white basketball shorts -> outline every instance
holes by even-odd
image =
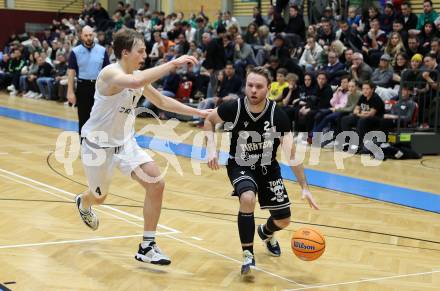
[[[153,159],[143,150],[139,146],[133,137],[122,146],[114,148],[115,147],[102,148],[95,144],[88,141],[87,139],[83,139],[81,147],[81,157],[84,169],[88,182],[90,191],[97,197],[107,194],[108,192],[112,177],[114,168],[117,167],[124,175],[131,176],[131,173],[140,165],[153,161]]]

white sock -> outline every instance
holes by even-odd
[[[151,244],[150,243],[155,241],[155,235],[156,231],[144,231],[143,235],[143,239],[142,244],[141,242],[142,247],[146,247]]]

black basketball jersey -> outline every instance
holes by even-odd
[[[222,104],[218,108],[218,113],[221,119],[225,121],[224,130],[231,133],[231,140],[229,154],[229,158],[234,160],[237,164],[242,166],[265,165],[270,165],[276,158],[276,154],[280,141],[280,137],[286,133],[291,131],[291,124],[289,118],[282,109],[278,107],[274,101],[266,100],[266,104],[262,112],[258,113],[251,113],[247,99],[246,97],[234,101]]]

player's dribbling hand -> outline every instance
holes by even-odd
[[[191,64],[196,65],[198,62],[197,58],[193,57],[195,56],[184,55],[170,62],[176,66],[180,66],[188,64]]]
[[[318,210],[319,210],[319,208],[314,200],[314,199],[311,193],[308,189],[302,189],[302,199],[307,199],[308,202],[311,208]]]
[[[208,154],[208,167],[213,170],[218,170],[220,168],[218,162],[218,156],[217,151],[210,151]]]

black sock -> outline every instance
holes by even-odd
[[[237,220],[241,244],[253,244],[255,229],[254,213],[245,213],[239,212],[238,215],[238,220]],[[246,250],[250,251],[253,255],[253,245],[249,245],[251,246],[242,246],[243,251]]]
[[[270,216],[267,221],[266,223],[263,227],[263,233],[267,236],[269,237],[273,235],[274,232],[281,230],[281,228],[280,228],[275,224],[273,219],[272,216]]]

